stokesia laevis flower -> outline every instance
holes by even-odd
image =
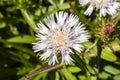
[[[62,63],[70,64],[73,60],[70,56],[69,54],[73,53],[71,49],[73,48],[75,50],[79,52],[83,51],[82,50],[82,47],[84,47],[80,44],[87,41],[88,41],[88,37],[87,34],[88,34],[84,27],[83,26],[79,21],[78,17],[72,14],[68,14],[67,12],[60,12],[56,13],[46,17],[43,22],[38,23],[38,29],[37,27],[38,33],[36,35],[38,42],[34,43],[33,42],[33,46],[34,52],[37,52],[39,57],[40,57],[41,60],[47,60],[49,65],[55,65],[55,63],[59,63],[59,61]],[[45,52],[41,53],[40,52],[41,50]],[[59,55],[59,59],[58,57]],[[61,55],[61,59],[60,57]]]
[[[80,4],[84,5],[89,4],[89,6],[85,12],[84,14],[90,16],[92,13],[94,9],[95,8],[100,9],[100,14],[99,12],[100,16],[106,16],[106,14],[113,15],[115,14],[120,7],[120,3],[118,2],[116,1],[118,0],[79,0]]]

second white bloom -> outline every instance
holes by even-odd
[[[92,13],[94,9],[95,8],[100,9],[100,16],[106,16],[106,14],[113,15],[115,14],[120,7],[120,3],[118,2],[116,1],[118,0],[79,0],[80,4],[84,5],[89,4],[89,6],[85,12],[84,14],[90,16]]]

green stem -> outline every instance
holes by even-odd
[[[20,80],[27,80],[27,79],[36,75],[42,73],[54,70],[55,69],[59,68],[65,65],[63,64],[58,64],[54,66],[44,66],[37,70],[24,76],[19,79]]]
[[[23,9],[20,9],[21,12],[24,18],[30,27],[36,32],[36,28],[35,30],[36,26],[33,20],[29,15],[27,11]]]
[[[100,38],[97,44],[97,65],[98,71],[97,76],[97,80],[99,80],[99,75],[100,67],[101,63],[100,65],[101,62],[100,59],[101,61],[100,57],[101,59],[102,48],[102,44],[103,44],[101,39]]]
[[[98,41],[98,39],[96,39],[94,43],[86,50],[85,49],[85,53],[87,53],[96,46],[96,45]]]

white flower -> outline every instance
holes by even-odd
[[[70,56],[70,55],[68,54],[73,53],[71,49],[72,48],[77,51],[80,52],[82,51],[82,47],[84,47],[80,44],[87,41],[88,41],[87,30],[86,32],[85,27],[83,27],[79,21],[78,17],[72,14],[69,14],[65,12],[65,13],[61,12],[48,16],[45,18],[44,19],[43,24],[42,22],[38,23],[38,29],[37,27],[38,33],[37,35],[36,33],[36,35],[38,42],[34,43],[33,42],[33,46],[34,52],[37,52],[40,57],[41,60],[46,60],[50,61],[47,63],[50,65],[55,65],[55,63],[59,63],[59,61],[62,63],[70,64],[73,60]],[[40,52],[41,50],[45,52],[41,53]],[[60,59],[61,59],[63,60],[60,61]],[[58,58],[59,55],[59,59]]]
[[[120,3],[115,0],[79,0],[80,4],[84,5],[89,4],[89,6],[85,12],[84,14],[90,16],[92,13],[94,9],[95,8],[100,9],[100,16],[106,16],[106,14],[112,15],[113,16],[117,11],[120,7]]]

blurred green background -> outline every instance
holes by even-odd
[[[86,7],[82,7],[78,2],[78,0],[0,0],[0,80],[17,80],[29,73],[36,73],[36,70],[41,68],[42,67],[43,72],[39,71],[41,73],[34,76],[29,76],[31,77],[27,80],[120,80],[120,12],[119,12],[115,15],[113,17],[109,16],[103,17],[102,18],[98,16],[98,13],[93,13],[92,16],[88,17],[89,16],[84,16],[83,14],[86,9]],[[87,28],[89,32],[90,37],[90,41],[83,44],[85,47],[82,55],[70,55],[74,58],[75,62],[70,64],[71,65],[63,65],[61,66],[57,65],[61,68],[55,68],[57,67],[53,66],[54,70],[53,70],[43,61],[39,60],[39,59],[33,51],[32,48],[32,43],[36,41],[34,36],[35,32],[36,24],[45,17],[53,13],[57,12],[58,11],[67,11],[65,12],[73,13],[79,17],[81,22],[86,25]],[[102,32],[104,25],[109,22],[113,22],[114,23],[116,27],[115,28],[116,30],[112,36],[108,39],[104,38]]]

